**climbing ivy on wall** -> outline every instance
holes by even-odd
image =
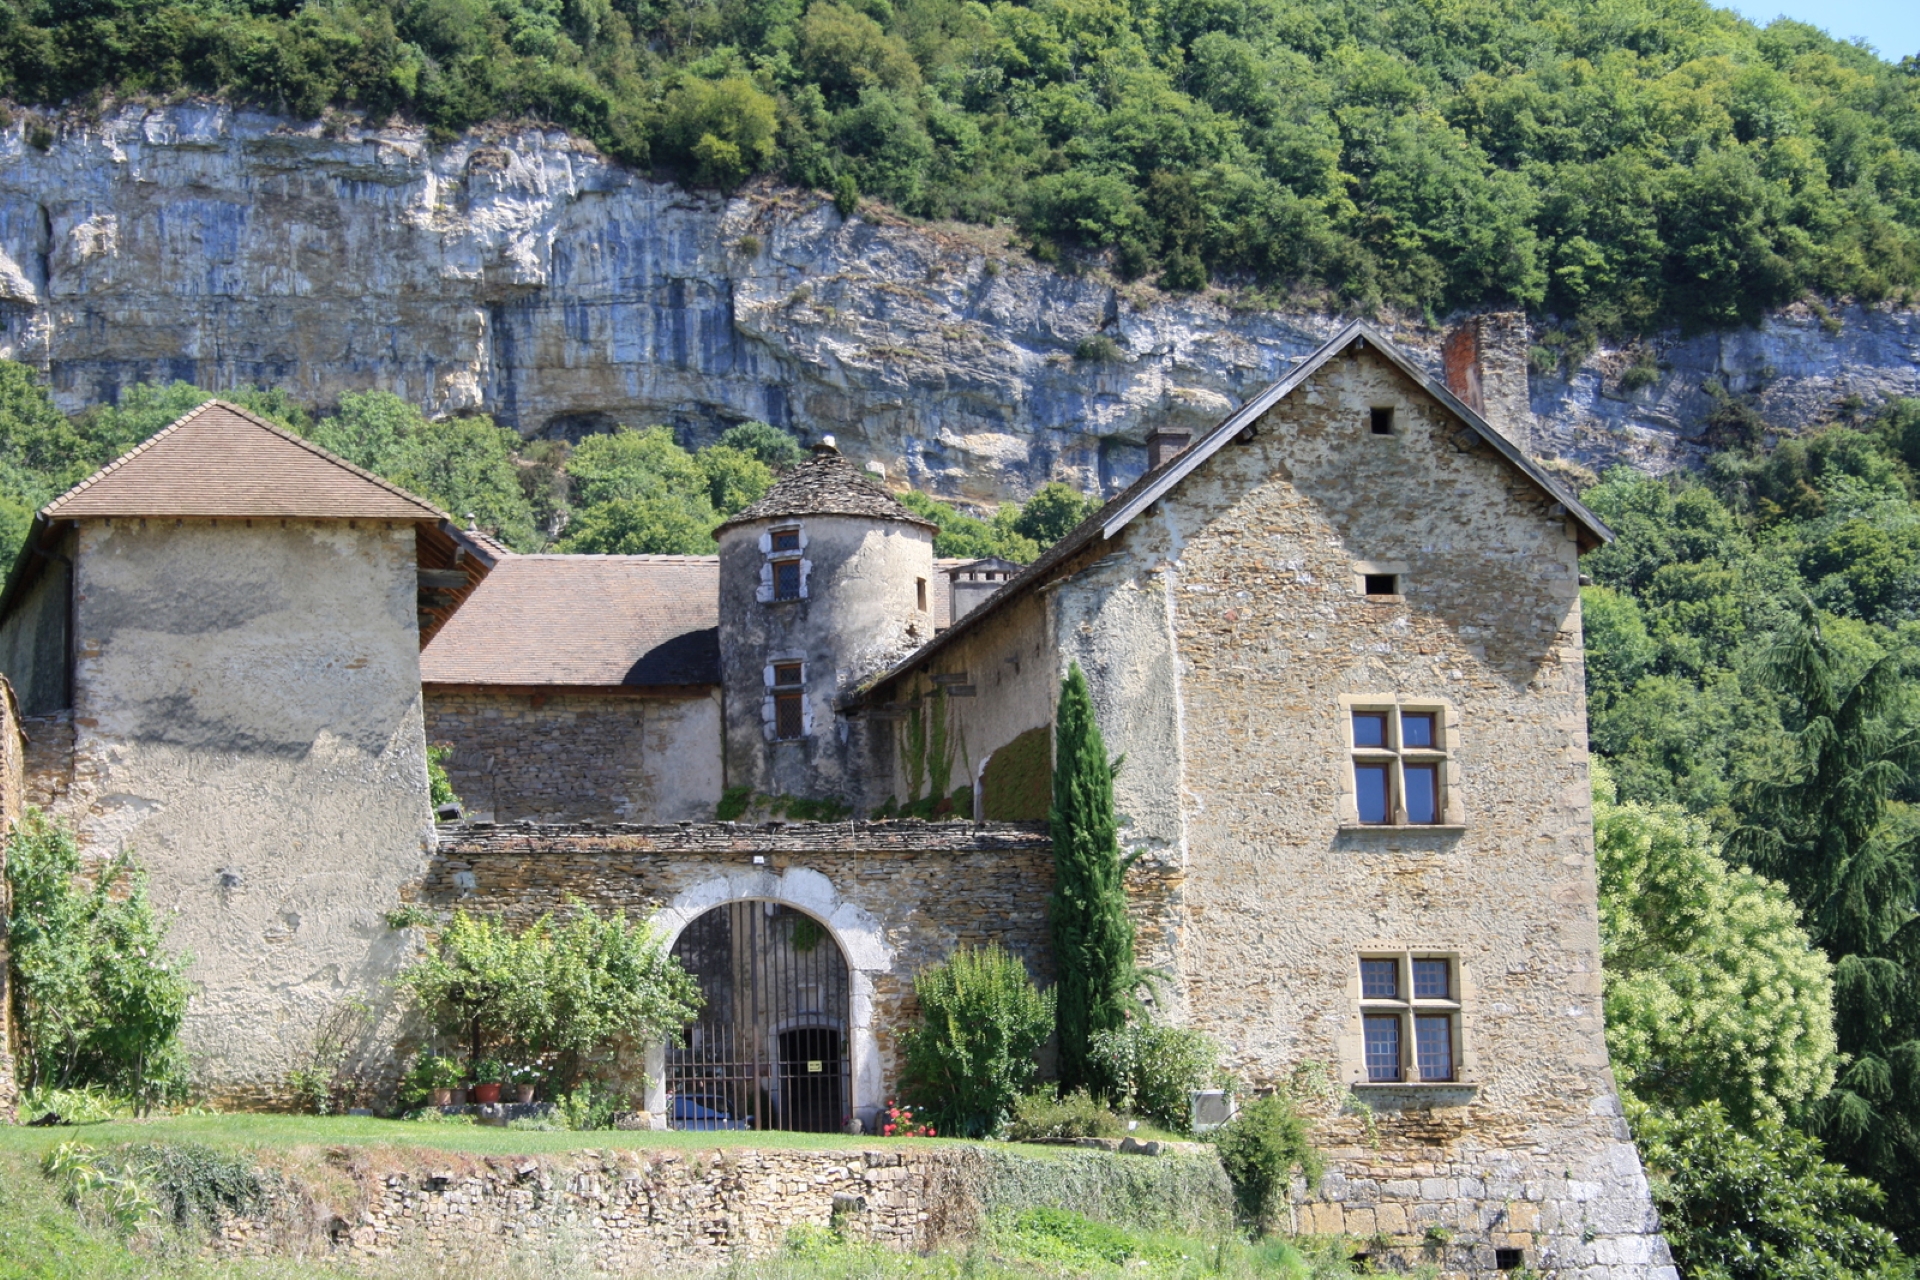
[[[971,818],[971,784],[952,785],[956,760],[967,770],[964,734],[952,724],[952,710],[944,690],[938,686],[924,687],[917,678],[907,697],[910,708],[902,725],[899,752],[906,783],[907,799],[903,804],[890,799],[875,815],[930,818],[957,815]]]

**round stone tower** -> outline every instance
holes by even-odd
[[[864,801],[859,762],[867,757],[866,725],[848,721],[836,711],[836,699],[864,678],[898,661],[934,636],[933,539],[938,527],[909,510],[841,455],[827,436],[806,460],[715,531],[720,559],[719,637],[724,688],[727,783],[762,795]]]

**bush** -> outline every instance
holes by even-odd
[[[516,1060],[552,1060],[556,1085],[572,1085],[590,1072],[616,1065],[621,1051],[676,1033],[698,1011],[698,987],[647,924],[629,924],[623,911],[603,918],[570,901],[570,919],[557,925],[550,912],[517,933],[498,921],[457,911],[433,950],[399,977],[443,1034],[464,1039],[476,1064],[496,1050]]]
[[[1263,1235],[1273,1224],[1279,1203],[1296,1171],[1306,1178],[1310,1185],[1317,1182],[1321,1169],[1320,1158],[1308,1140],[1307,1126],[1285,1094],[1277,1093],[1253,1100],[1233,1121],[1215,1132],[1214,1138],[1221,1162],[1232,1182],[1240,1212]]]
[[[1666,1116],[1638,1103],[1629,1103],[1629,1115],[1648,1170],[1665,1233],[1683,1274],[1702,1280],[1888,1280],[1912,1274],[1891,1233],[1867,1220],[1879,1214],[1885,1196],[1875,1184],[1823,1159],[1818,1141],[1766,1115],[1755,1118],[1748,1133],[1734,1127],[1718,1100]]]
[[[998,1129],[1035,1075],[1034,1056],[1049,1037],[1054,1012],[1052,993],[1036,990],[1020,960],[993,943],[983,949],[959,948],[947,961],[920,974],[914,984],[921,1008],[921,1026],[903,1032],[901,1040],[905,1061],[904,1078],[909,1099],[923,1118],[950,1135],[979,1137]]]
[[[1061,1098],[1048,1089],[1022,1096],[1016,1103],[1006,1133],[1010,1140],[1028,1142],[1096,1137],[1118,1137],[1124,1130],[1124,1123],[1119,1116],[1096,1101],[1084,1090],[1072,1092]]]
[[[1191,1029],[1137,1022],[1119,1029],[1095,1032],[1090,1041],[1089,1064],[1097,1087],[1117,1108],[1151,1118],[1164,1128],[1186,1133],[1191,1123],[1190,1093],[1217,1083],[1219,1049],[1209,1036]]]
[[[434,1090],[463,1087],[466,1077],[466,1068],[458,1058],[432,1053],[422,1053],[415,1060],[403,1077],[400,1095],[403,1104],[416,1105],[427,1102]]]
[[[70,828],[29,807],[10,838],[5,875],[12,899],[8,928],[22,1085],[30,1089],[69,1089],[92,1084],[132,1099],[141,1110],[184,1091],[187,1067],[177,1039],[191,989],[183,973],[191,958],[164,950],[165,929],[147,901],[144,877],[124,853],[101,868],[91,885],[81,878],[80,853]]]

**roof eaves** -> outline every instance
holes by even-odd
[[[236,414],[256,426],[303,449],[317,457],[418,507],[424,519],[449,520],[449,516],[422,498],[387,480],[359,467],[233,403],[216,398],[205,401],[143,442],[106,465],[48,504],[40,513],[51,520],[61,518],[59,509],[85,491],[128,464],[203,414],[217,407]]]
[[[1252,424],[1357,339],[1369,340],[1387,359],[1459,418],[1568,511],[1597,542],[1612,542],[1614,533],[1595,515],[1553,479],[1491,423],[1413,363],[1393,343],[1364,321],[1353,321],[1288,373],[1175,458],[1155,481],[1133,496],[1103,521],[1103,534],[1111,538],[1248,426]]]
[[[841,701],[850,707],[863,702],[871,691],[921,666],[967,632],[1039,584],[1055,567],[1096,539],[1109,540],[1248,425],[1252,424],[1357,338],[1365,338],[1564,507],[1597,541],[1610,542],[1615,538],[1610,528],[1534,463],[1489,422],[1408,360],[1395,345],[1364,321],[1352,321],[1286,375],[1250,401],[1157,471],[1150,471],[1064,536],[1060,541],[965,616],[899,662],[864,681]]]

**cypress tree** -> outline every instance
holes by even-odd
[[[1109,761],[1083,672],[1072,664],[1058,701],[1052,805],[1049,812],[1056,877],[1049,908],[1052,942],[1058,977],[1056,1015],[1062,1087],[1070,1089],[1089,1085],[1088,1047],[1092,1033],[1123,1027],[1136,977],[1133,926],[1128,914],[1113,802],[1114,764]]]

